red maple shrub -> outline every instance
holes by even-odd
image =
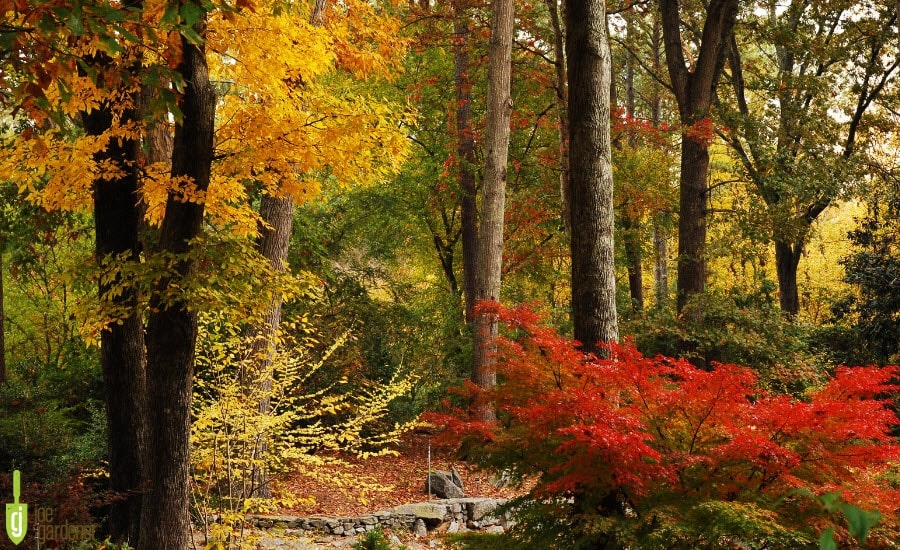
[[[799,548],[814,545],[823,529],[835,528],[839,538],[848,541],[841,516],[829,514],[813,496],[838,492],[843,500],[861,508],[880,510],[883,520],[869,538],[870,545],[892,538],[900,494],[891,477],[900,449],[889,429],[898,422],[890,399],[900,373],[897,367],[840,368],[826,385],[809,393],[804,400],[768,393],[757,385],[757,377],[749,368],[720,364],[706,372],[685,361],[662,357],[646,358],[629,345],[611,345],[606,358],[583,354],[574,343],[541,324],[541,319],[526,308],[507,309],[491,306],[505,328],[497,346],[499,385],[487,391],[468,384],[462,391],[475,410],[488,401],[499,413],[496,424],[470,421],[466,410],[451,408],[429,417],[472,458],[486,467],[508,471],[515,479],[530,479],[536,484],[518,504],[521,526],[509,535],[521,538],[523,547],[672,548]]]

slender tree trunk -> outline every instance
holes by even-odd
[[[613,186],[611,165],[610,112],[611,57],[607,34],[605,2],[601,0],[565,0],[566,28],[566,56],[568,64],[570,150],[570,179],[572,194],[571,248],[572,264],[572,307],[575,337],[585,351],[600,351],[600,343],[616,341],[618,337],[613,237],[614,231]]]
[[[641,225],[639,219],[631,216],[627,211],[622,214],[622,227],[623,231],[622,240],[625,252],[631,307],[634,312],[641,312],[644,308],[643,274],[642,261]]]
[[[558,120],[559,142],[559,167],[560,171],[559,180],[563,224],[567,231],[570,231],[571,213],[571,194],[569,178],[569,133],[568,110],[567,70],[565,47],[565,32],[561,24],[557,0],[546,0],[554,36],[555,85]]]
[[[668,242],[667,241],[668,233],[662,219],[662,215],[658,213],[653,218],[653,238],[655,255],[654,270],[654,282],[656,306],[659,310],[667,307],[669,300]],[[656,74],[661,74],[662,60],[662,42],[660,20],[657,16],[654,20],[651,35],[651,47],[653,68]],[[662,121],[662,111],[661,86],[655,80],[652,85],[652,95],[650,100],[651,112],[651,123],[654,128],[659,128]]]
[[[277,336],[281,321],[283,297],[277,292],[273,297],[260,323],[246,326],[242,331],[243,340],[252,340],[250,355],[252,365],[248,371],[243,373],[241,382],[247,394],[258,396],[258,410],[262,415],[269,414],[271,407],[272,374],[271,370],[277,344]],[[273,197],[265,194],[261,199],[260,216],[264,224],[261,228],[257,246],[258,252],[269,261],[273,271],[282,272],[286,270],[290,238],[292,231],[294,206],[291,197]],[[257,497],[268,498],[272,496],[264,460],[269,449],[266,434],[261,434],[260,439],[254,442],[252,455],[257,462],[253,464],[240,492],[242,498]]]
[[[277,337],[282,317],[283,295],[275,293],[260,323],[245,326],[242,332],[243,340],[252,340],[250,350],[251,368],[241,374],[241,383],[246,394],[258,396],[258,410],[260,414],[267,415],[271,411],[272,367],[277,345]],[[268,260],[272,269],[282,274],[287,268],[287,259],[293,224],[294,205],[290,196],[276,197],[266,194],[261,198],[260,209],[261,226],[256,248],[260,255]],[[261,433],[251,452],[254,461],[246,478],[241,480],[242,486],[238,494],[242,498],[270,498],[272,495],[265,463],[268,447],[267,435]],[[309,21],[314,26],[324,26],[327,0],[316,0],[310,14]]]
[[[6,325],[5,312],[4,285],[4,277],[5,271],[3,259],[3,255],[5,252],[5,244],[0,247],[0,384],[6,383],[7,379],[6,346],[5,348],[5,329]]]
[[[654,218],[653,237],[655,255],[654,270],[654,284],[656,307],[658,309],[663,309],[669,305],[669,297],[668,290],[669,286],[668,273],[668,249],[667,236],[662,222],[657,217]]]
[[[478,216],[477,207],[477,189],[475,172],[476,154],[472,106],[469,45],[470,37],[469,20],[462,2],[454,2],[454,35],[453,42],[457,104],[456,120],[458,169],[458,183],[460,191],[460,205],[463,275],[463,287],[465,302],[466,322],[471,323],[473,319],[473,308],[477,299]]]
[[[158,252],[175,256],[174,274],[158,282],[153,295],[147,330],[147,355],[148,435],[146,456],[148,487],[143,500],[139,550],[184,550],[190,547],[189,478],[190,421],[194,355],[197,331],[197,317],[184,300],[172,295],[170,288],[194,273],[197,261],[187,256],[191,249],[190,241],[200,234],[204,210],[203,204],[180,201],[170,193],[160,232]],[[179,105],[184,120],[175,129],[172,168],[173,178],[189,178],[201,192],[209,187],[212,160],[216,96],[210,83],[204,45],[193,45],[182,36],[183,57],[178,69],[187,84]],[[205,18],[195,29],[200,36],[205,36]]]
[[[485,161],[482,208],[478,237],[477,300],[500,302],[505,196],[512,103],[511,92],[511,50],[514,26],[514,0],[493,0],[488,75],[488,94],[485,135]],[[495,314],[476,315],[474,330],[474,343],[472,381],[480,387],[488,388],[496,384],[496,360],[494,356],[495,342],[498,331],[498,321]],[[493,409],[486,408],[478,412],[483,420],[489,421],[495,418]]]
[[[103,373],[107,418],[110,490],[116,495],[111,503],[105,533],[113,542],[126,542],[134,546],[139,541],[144,469],[143,453],[146,448],[146,427],[144,421],[146,406],[144,328],[134,282],[125,279],[118,273],[98,285],[98,296],[101,304],[124,311],[118,322],[112,322],[100,332],[101,368]],[[122,175],[112,178],[98,177],[93,186],[93,198],[96,258],[103,270],[117,269],[122,261],[138,262],[140,253],[139,226],[141,217],[138,207],[138,165],[139,144],[135,139],[111,139],[105,149],[94,156],[97,161],[111,161],[122,170]],[[82,116],[83,126],[89,135],[100,136],[113,125],[112,105],[105,104]],[[121,113],[120,123],[124,125],[136,122],[138,113],[132,108]],[[96,64],[109,68],[109,59],[95,59]]]
[[[632,216],[626,205],[622,213],[623,239],[626,261],[632,310],[636,312],[642,311],[644,307],[643,274],[642,262],[643,258],[641,238],[641,221],[639,216]],[[629,122],[634,121],[636,116],[634,81],[634,61],[629,53],[626,58],[625,91],[626,98],[625,105],[625,113]],[[628,138],[628,144],[630,148],[636,147],[636,132],[629,127]],[[632,15],[626,15],[627,21],[626,29],[629,36],[633,34]]]

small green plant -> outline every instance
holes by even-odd
[[[390,542],[383,531],[380,527],[376,528],[361,535],[359,539],[352,547],[355,550],[408,550],[408,547],[404,545],[394,546]]]

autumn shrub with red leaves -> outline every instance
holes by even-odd
[[[607,358],[587,355],[547,326],[527,308],[505,309],[493,307],[505,329],[497,345],[499,384],[488,391],[469,385],[461,390],[474,411],[490,402],[499,415],[496,424],[470,421],[467,410],[450,407],[429,417],[472,461],[536,483],[525,497],[514,504],[520,524],[508,534],[510,547],[535,548],[793,548],[816,547],[820,532],[833,527],[839,540],[851,544],[841,517],[826,510],[814,496],[837,492],[844,501],[861,509],[881,511],[882,521],[867,539],[873,548],[896,539],[900,492],[892,480],[900,450],[889,429],[898,422],[890,401],[900,374],[898,367],[840,368],[828,383],[800,399],[765,392],[751,369],[723,363],[703,371],[680,359],[644,357],[630,345],[610,345]]]

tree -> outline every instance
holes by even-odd
[[[512,101],[510,89],[511,73],[511,57],[514,23],[514,2],[510,0],[492,0],[491,36],[489,51],[487,117],[485,132],[485,162],[482,192],[483,196],[479,226],[476,268],[476,298],[480,301],[499,301],[502,268],[503,236],[508,155]],[[493,342],[497,334],[497,321],[489,315],[477,315],[473,329],[474,337],[474,353],[472,372],[472,382],[482,387],[491,387],[496,381],[493,356]],[[492,417],[493,412],[486,408],[482,413],[486,419]]]
[[[105,306],[122,312],[119,320],[104,327],[100,333],[101,363],[104,379],[109,440],[110,489],[118,495],[110,507],[108,535],[113,541],[136,544],[139,539],[141,496],[146,478],[143,468],[146,437],[144,421],[146,384],[144,340],[144,325],[138,306],[138,289],[122,275],[121,264],[133,264],[139,261],[141,246],[139,231],[140,226],[138,161],[140,144],[137,139],[108,140],[105,149],[94,154],[97,163],[110,162],[118,169],[117,176],[99,176],[95,182],[93,192],[96,256],[101,269],[110,274],[100,279],[98,298]],[[127,109],[114,105],[108,100],[97,108],[83,115],[83,124],[88,134],[101,139],[112,130],[114,117],[123,125],[134,125],[137,120],[137,101],[132,87]],[[112,69],[109,58],[98,62],[97,70]]]
[[[3,56],[5,87],[21,112],[24,131],[3,150],[2,172],[32,202],[48,210],[77,210],[93,204],[97,221],[97,250],[101,268],[101,324],[109,369],[118,377],[127,371],[118,366],[127,359],[135,369],[146,356],[146,422],[149,445],[141,451],[139,427],[124,435],[112,430],[111,446],[125,446],[131,455],[113,452],[112,475],[125,469],[145,480],[139,539],[130,498],[112,528],[128,531],[120,536],[141,548],[186,548],[189,530],[188,494],[190,402],[198,308],[217,300],[252,296],[226,277],[204,277],[210,258],[200,258],[215,251],[202,231],[204,220],[244,238],[253,237],[257,219],[247,206],[247,181],[266,186],[282,195],[314,193],[314,173],[328,171],[332,177],[380,177],[399,162],[406,143],[388,107],[365,97],[335,98],[328,87],[307,82],[340,66],[344,73],[362,79],[392,67],[387,60],[398,49],[379,43],[401,44],[390,25],[382,25],[372,6],[358,6],[351,17],[317,33],[308,44],[314,53],[285,73],[254,73],[260,79],[239,83],[257,90],[248,103],[258,105],[254,111],[223,101],[224,117],[215,118],[217,102],[207,58],[218,61],[239,48],[234,28],[256,11],[187,2],[152,6],[60,5],[17,3],[3,8],[13,23],[2,36],[19,55]],[[128,385],[111,385],[110,416],[125,416],[145,399],[136,375]],[[266,125],[290,112],[286,134],[256,133],[264,110]],[[165,135],[169,119],[176,121],[170,160],[155,143]],[[300,43],[290,33],[270,33],[288,41],[285,54]],[[289,15],[268,9],[259,11],[283,25]],[[137,137],[147,139],[148,160],[137,154]],[[84,112],[86,136],[79,132],[73,116]],[[215,122],[220,121],[219,151],[213,152]],[[134,336],[142,334],[141,318],[147,318],[145,346]],[[285,142],[303,150],[303,156],[285,152]],[[140,61],[144,47],[154,52],[151,62]],[[281,61],[296,63],[300,55],[283,55]],[[355,139],[342,135],[347,127],[357,132]],[[148,467],[144,475],[136,467],[142,458]],[[140,242],[136,237],[146,222],[149,226]],[[305,108],[320,109],[317,121]],[[303,98],[284,89],[308,91]],[[335,44],[336,54],[323,48],[325,43]],[[207,40],[207,25],[218,27]],[[216,184],[211,186],[216,155]],[[310,152],[329,151],[319,157]]]
[[[900,65],[896,55],[896,5],[855,9],[856,3],[837,2],[813,3],[799,0],[777,8],[774,3],[762,3],[755,15],[748,16],[746,36],[731,36],[728,43],[729,78],[734,101],[719,104],[727,125],[722,133],[742,167],[756,195],[764,201],[771,226],[781,310],[792,319],[801,311],[797,272],[814,222],[835,199],[849,192],[853,181],[866,178],[858,163],[865,164],[867,130],[878,127],[877,103],[888,95]],[[772,101],[758,101],[753,97],[760,92]]]
[[[489,424],[458,410],[428,417],[446,428],[445,437],[462,444],[468,455],[487,468],[510,471],[515,481],[535,482],[526,496],[513,502],[517,523],[506,536],[513,547],[670,548],[721,548],[737,541],[750,546],[809,548],[828,527],[846,538],[842,522],[810,496],[839,491],[840,496],[860,508],[880,510],[886,522],[871,535],[883,544],[894,539],[900,491],[890,483],[892,467],[900,449],[890,431],[897,421],[889,396],[896,386],[897,368],[845,367],[804,400],[768,393],[758,387],[756,376],[749,368],[720,364],[711,370],[698,369],[684,360],[645,357],[628,346],[608,345],[608,357],[586,356],[577,345],[543,325],[540,318],[523,307],[497,311],[506,335],[498,340],[498,366],[503,382],[489,391],[470,386],[463,393],[494,404],[501,422]],[[605,496],[617,495],[613,505]]]
[[[677,0],[659,0],[666,62],[672,91],[676,99],[682,130],[682,145],[681,154],[678,243],[677,306],[679,312],[683,311],[691,297],[704,291],[706,280],[704,249],[706,242],[709,158],[709,148],[713,135],[709,116],[724,61],[724,52],[737,15],[738,0],[712,0],[704,10],[705,18],[695,51],[691,51],[692,64],[688,66],[683,45],[688,42],[682,35],[682,13]]]
[[[473,83],[471,61],[469,52],[471,37],[469,16],[466,12],[464,2],[459,1],[454,3],[454,30],[453,43],[456,101],[456,130],[458,167],[457,178],[459,188],[460,234],[461,238],[466,316],[467,323],[474,322],[473,309],[478,298],[477,292],[478,216],[477,200],[475,132],[472,107],[472,91]]]
[[[607,35],[605,2],[572,0],[565,3],[566,33],[566,58],[568,65],[569,184],[571,192],[571,207],[572,307],[575,339],[589,352],[598,350],[598,343],[618,340],[613,236],[614,226],[610,131],[610,110],[609,95],[611,75],[611,58]]]

